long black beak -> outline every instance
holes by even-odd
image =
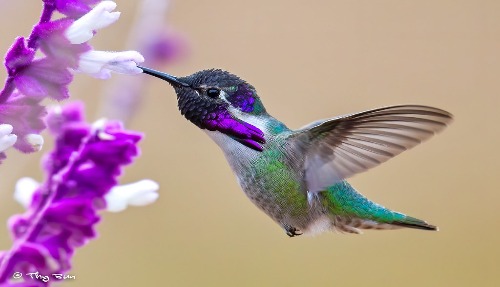
[[[136,66],[141,69],[142,69],[143,73],[159,78],[168,82],[172,85],[174,85],[186,87],[190,87],[190,85],[179,80],[175,77],[171,75],[158,71],[144,67],[140,66]]]

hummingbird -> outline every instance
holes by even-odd
[[[186,77],[177,77],[145,67],[139,67],[144,73],[164,80],[172,86],[177,96],[179,110],[184,117],[207,134],[222,150],[244,193],[255,205],[275,221],[291,237],[303,234],[316,234],[326,231],[360,234],[363,229],[375,229],[379,230],[405,228],[428,230],[439,230],[436,226],[419,219],[391,210],[371,201],[355,190],[346,179],[376,166],[429,138],[446,127],[452,120],[452,114],[440,109],[421,105],[403,105],[389,106],[317,121],[294,131],[267,112],[255,88],[249,83],[235,75],[220,69],[203,70]]]

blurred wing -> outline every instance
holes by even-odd
[[[381,108],[344,116],[312,124],[303,129],[298,131],[298,135],[306,135],[308,140],[300,140],[301,149],[305,152],[305,177],[309,192],[319,191],[344,179],[374,167],[406,150],[415,146],[445,128],[452,119],[452,115],[446,111],[431,107],[415,105],[401,105]]]

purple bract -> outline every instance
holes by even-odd
[[[62,274],[71,268],[70,262],[76,248],[83,245],[96,236],[95,225],[100,219],[98,211],[106,207],[105,195],[117,184],[117,177],[121,174],[123,166],[131,163],[133,158],[139,154],[137,143],[142,138],[140,134],[124,130],[119,122],[100,122],[92,126],[83,121],[82,104],[70,104],[58,112],[50,114],[48,118],[49,129],[56,137],[55,149],[45,158],[43,166],[47,173],[45,182],[35,191],[28,209],[24,214],[13,216],[8,222],[14,241],[13,247],[0,255],[0,286],[18,286],[19,281],[10,281],[15,272],[27,273],[38,272],[43,275]],[[49,283],[23,276],[23,286],[48,286]],[[50,281],[58,280],[51,276]]]

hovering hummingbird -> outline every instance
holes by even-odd
[[[452,115],[444,110],[420,105],[402,105],[385,107],[314,122],[298,130],[291,130],[280,121],[268,114],[254,87],[234,74],[218,69],[203,70],[186,77],[177,77],[141,66],[144,73],[167,81],[174,89],[177,95],[179,110],[185,118],[204,131],[219,145],[237,178],[241,187],[249,199],[283,228],[288,236],[292,237],[303,234],[313,234],[328,230],[352,233],[361,233],[361,229],[394,229],[404,227],[437,231],[437,227],[424,221],[386,208],[369,200],[354,189],[345,179],[376,166],[402,152],[415,146],[445,128],[452,119]]]

